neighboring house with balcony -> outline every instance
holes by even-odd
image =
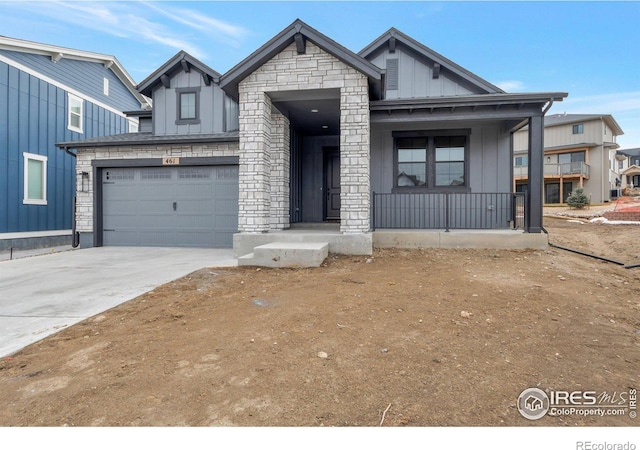
[[[628,189],[636,189],[640,187],[640,148],[634,148],[630,149],[618,150],[616,154],[617,165],[617,171],[619,175],[620,188],[623,192]]]
[[[137,119],[127,117],[122,111],[139,110],[147,105],[147,99],[136,90],[134,82],[115,57],[0,36],[0,251],[10,247],[23,248],[70,243],[73,217],[73,200],[76,190],[75,158],[57,148],[55,144],[60,141],[71,141],[126,132],[137,128]],[[86,187],[86,177],[78,180],[78,191]]]
[[[426,242],[399,229],[436,229],[443,233],[422,233],[432,245],[463,245],[464,233],[445,233],[445,229],[499,229],[505,233],[489,233],[466,241],[482,246],[493,240],[501,246],[527,246],[511,239],[533,239],[537,244],[546,245],[542,230],[543,115],[548,104],[566,98],[566,93],[509,94],[392,27],[359,53],[349,50],[298,19],[223,75],[184,52],[178,53],[137,86],[140,93],[153,98],[153,113],[140,112],[140,132],[57,144],[63,149],[77,151],[78,171],[90,173],[89,191],[78,193],[80,246],[133,245],[232,247],[240,257],[268,243],[327,243],[332,253],[370,254],[374,246],[402,246],[410,236],[412,245]],[[531,131],[529,158],[535,193],[516,209],[512,189],[512,134],[526,124]],[[513,230],[515,217],[522,219],[521,230]]]
[[[620,147],[616,142],[616,137],[624,134],[612,115],[566,114],[547,115],[544,119],[544,204],[564,203],[573,190],[581,187],[593,203],[601,203],[609,201],[617,195],[617,173],[616,150]],[[514,188],[516,192],[529,191],[527,168],[528,164],[528,129],[526,127],[514,134]]]

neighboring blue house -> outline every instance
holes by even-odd
[[[148,99],[136,91],[134,82],[115,57],[0,36],[0,249],[45,246],[71,242],[71,232],[73,217],[73,200],[76,189],[75,156],[56,148],[55,142],[77,140],[136,131],[137,120],[128,118],[123,112],[148,108]],[[78,180],[78,190],[82,190],[82,180]]]

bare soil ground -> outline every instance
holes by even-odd
[[[526,426],[530,425],[637,426],[640,419],[623,416],[585,417],[575,415],[526,420],[516,409],[517,396],[526,388],[620,392],[640,387],[640,269],[631,269],[553,248],[543,251],[469,250],[379,250],[370,258],[332,255],[320,269],[271,269],[239,268],[201,270],[45,339],[0,362],[0,426],[380,426]],[[639,226],[577,224],[562,219],[545,219],[551,242],[631,264],[640,264]]]

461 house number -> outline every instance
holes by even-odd
[[[162,160],[162,165],[179,165],[180,163],[180,158],[178,157],[163,157]]]

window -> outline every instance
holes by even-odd
[[[83,133],[83,101],[82,99],[71,94],[68,94],[68,129],[79,133]]]
[[[224,97],[224,116],[225,126],[224,131],[239,131],[239,107],[237,102],[236,102],[226,95]]]
[[[42,205],[47,205],[46,188],[47,156],[45,156],[23,152],[24,162],[24,187],[23,204]]]
[[[137,133],[139,130],[139,122],[136,120],[132,119],[128,119],[128,132],[131,133]]]
[[[573,125],[573,134],[582,134],[584,131],[584,125],[582,124],[575,124],[577,125]]]
[[[427,171],[427,138],[422,138],[416,139],[407,138],[403,139],[398,139],[397,144],[398,171],[397,180],[398,187],[415,186],[425,186],[427,181],[426,177]]]
[[[177,100],[177,117],[176,124],[200,124],[199,113],[199,88],[176,88]]]
[[[564,153],[558,155],[558,162],[561,164],[576,162],[585,162],[585,151],[580,151],[576,152]]]
[[[464,186],[465,182],[464,170],[465,152],[466,137],[454,136],[456,137],[435,137],[435,186]]]
[[[105,78],[103,80],[103,94],[106,96],[110,95],[109,94],[109,79]]]
[[[618,170],[623,170],[624,166],[624,161],[620,160],[618,162]]]
[[[402,188],[416,187],[429,188],[464,187],[467,183],[467,153],[468,131],[442,131],[440,132],[394,132],[396,166],[395,187]]]
[[[528,166],[528,156],[517,156],[519,157],[515,157],[515,166]]]

